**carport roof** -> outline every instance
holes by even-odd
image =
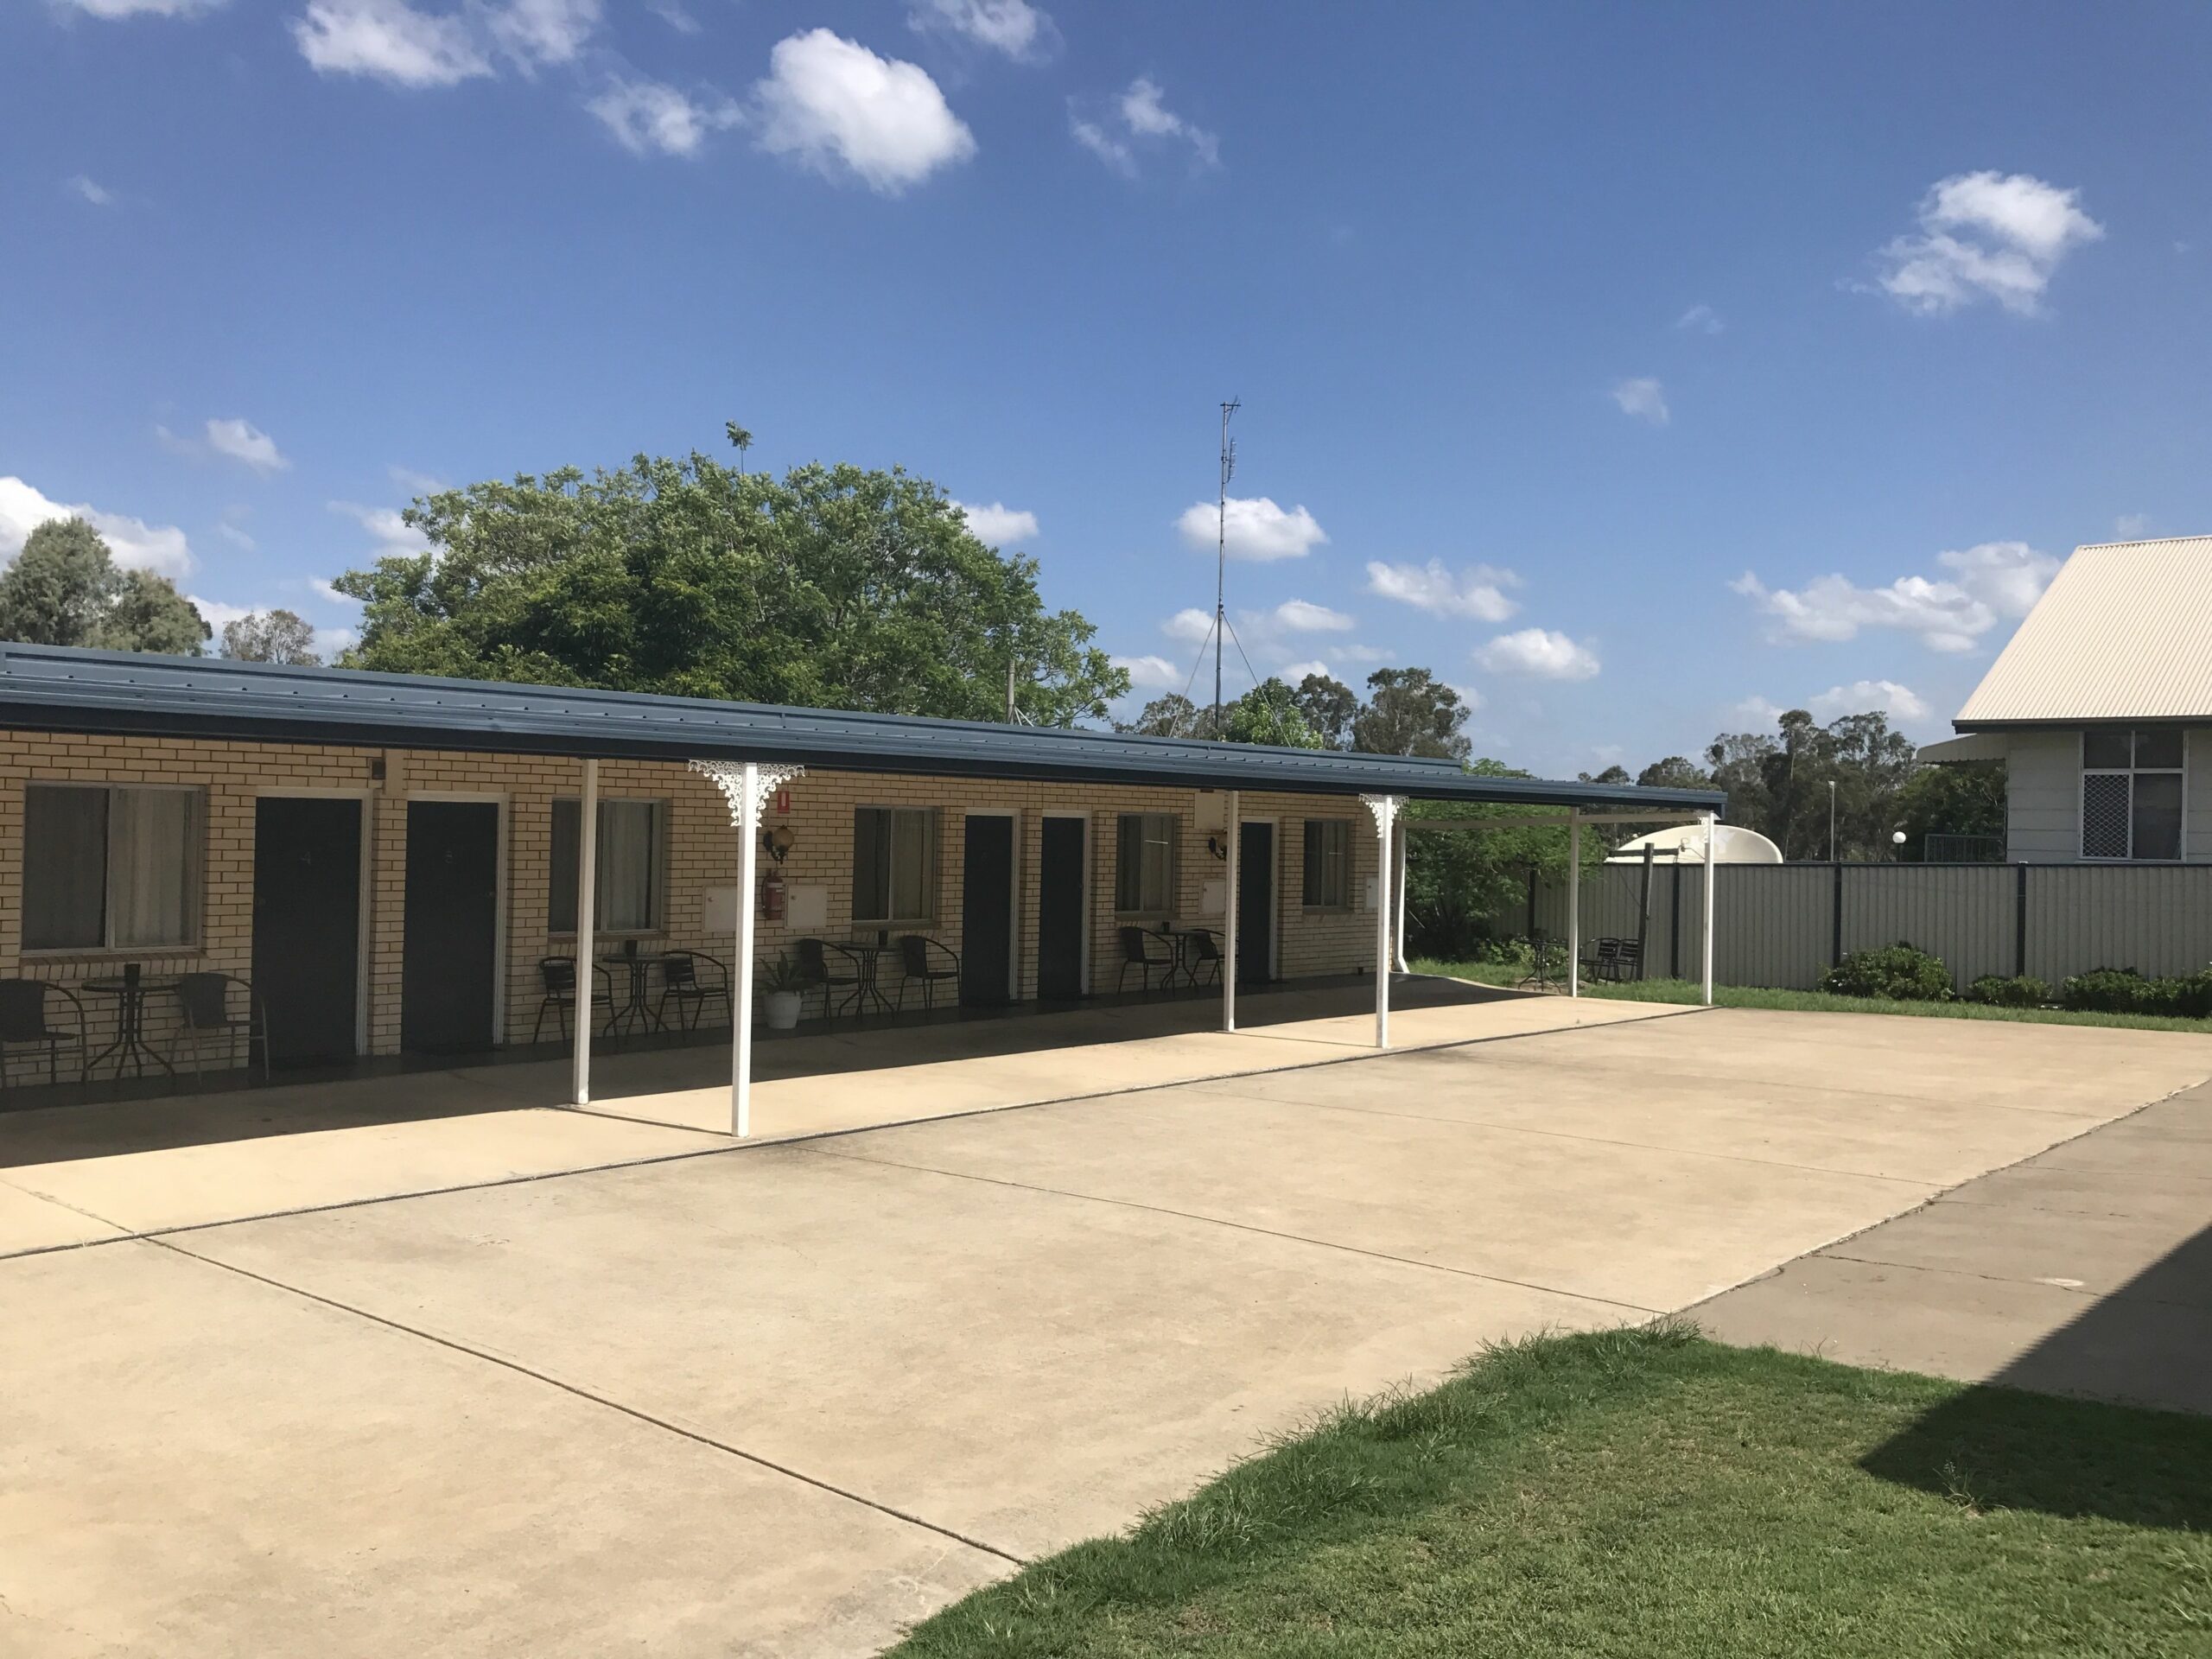
[[[0,645],[0,726],[18,730],[420,748],[672,761],[721,759],[793,762],[832,770],[1344,794],[1376,792],[1431,799],[1717,810],[1726,798],[1713,791],[1473,776],[1450,761],[1297,749],[898,715],[770,706],[696,698],[11,644]]]

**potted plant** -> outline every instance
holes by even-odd
[[[809,983],[801,968],[791,955],[785,952],[764,966],[760,976],[767,1026],[771,1030],[790,1030],[795,1028],[800,1018],[803,995]]]

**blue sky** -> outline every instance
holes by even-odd
[[[1262,672],[1319,662],[1354,683],[1376,662],[1422,664],[1478,696],[1478,750],[1546,772],[1691,751],[1772,705],[1889,706],[1916,735],[1937,735],[2062,554],[2079,542],[2212,527],[2212,149],[2201,89],[2212,13],[2194,7],[1042,5],[996,0],[16,0],[0,13],[0,208],[15,234],[0,270],[0,556],[46,512],[90,507],[122,551],[217,607],[289,605],[334,631],[352,614],[315,585],[405,537],[394,511],[423,486],[719,445],[726,418],[755,431],[754,465],[844,458],[930,475],[1044,565],[1048,600],[1084,610],[1152,691],[1187,676],[1198,648],[1179,612],[1211,607],[1211,505],[1196,550],[1179,524],[1213,495],[1218,401],[1243,398],[1231,611]]]

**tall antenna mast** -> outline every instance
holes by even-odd
[[[1232,416],[1241,408],[1241,401],[1235,398],[1221,403],[1221,438],[1217,519],[1217,614],[1215,623],[1215,668],[1212,712],[1212,735],[1217,739],[1221,736],[1223,687],[1222,681],[1224,636],[1225,632],[1225,520],[1227,489],[1234,473],[1236,446],[1228,431]]]

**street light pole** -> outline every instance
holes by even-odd
[[[1836,823],[1837,820],[1837,782],[1832,779],[1828,785],[1830,795],[1830,813],[1829,861],[1833,865],[1837,860]]]

